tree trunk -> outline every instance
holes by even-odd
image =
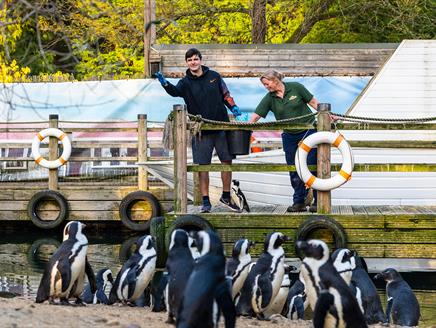
[[[251,35],[252,37],[252,43],[265,43],[266,31],[266,0],[253,0],[253,5],[251,13],[252,23]]]

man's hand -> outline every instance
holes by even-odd
[[[234,106],[230,109],[233,114],[235,118],[241,115],[242,114],[240,108],[236,105]]]
[[[162,86],[164,86],[168,84],[168,82],[165,78],[163,74],[159,71],[154,74],[155,76],[159,81]]]

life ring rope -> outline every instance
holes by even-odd
[[[300,143],[295,156],[295,163],[297,172],[299,176],[305,184],[307,188],[312,188],[323,191],[331,190],[337,188],[351,179],[353,169],[354,165],[351,147],[342,135],[338,132],[335,133],[324,131],[315,133],[306,138]],[[339,149],[343,158],[343,164],[338,174],[328,179],[321,179],[314,176],[309,170],[307,164],[307,155],[317,144],[327,143],[332,145]]]
[[[71,154],[72,146],[71,148],[71,143],[67,135],[62,131],[58,129],[54,128],[47,128],[37,133],[32,142],[32,154],[34,159],[37,164],[41,166],[46,168],[51,169],[57,168],[65,164],[68,160]],[[45,138],[50,136],[55,137],[61,141],[63,146],[63,151],[61,155],[58,159],[49,161],[41,156],[40,151],[40,144]]]

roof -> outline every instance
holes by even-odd
[[[432,117],[436,117],[436,40],[404,40],[372,79],[362,93],[352,105],[347,113],[348,115],[370,117],[395,119],[399,118],[404,119],[415,118]]]

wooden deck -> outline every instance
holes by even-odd
[[[189,205],[188,214],[195,214],[207,219],[222,238],[227,254],[231,253],[232,245],[237,239],[244,237],[253,240],[256,244],[253,255],[257,256],[263,250],[263,242],[267,234],[273,231],[279,231],[289,236],[292,240],[285,245],[286,257],[296,257],[295,248],[295,242],[298,238],[297,232],[302,223],[311,217],[327,217],[333,219],[343,227],[347,240],[347,247],[357,251],[366,258],[399,258],[432,259],[436,258],[436,206],[333,206],[333,213],[324,215],[306,212],[296,213],[286,213],[286,205],[278,206],[253,206],[251,213],[239,213],[231,212],[223,206],[215,206],[211,213],[200,213],[200,207]],[[309,238],[321,238],[333,247],[334,237],[331,232],[325,229],[320,229],[313,232]],[[170,226],[172,221],[178,216],[169,212],[166,216],[166,226]]]
[[[436,206],[366,206],[344,205],[339,205],[335,206],[332,206],[332,215],[385,215],[414,214],[419,214],[436,215]],[[307,212],[288,213],[287,210],[288,205],[266,205],[264,206],[256,205],[250,207],[251,213],[244,212],[243,215],[258,214],[270,214],[303,215],[314,215],[314,213]],[[216,207],[214,205],[210,214],[236,213],[228,209],[226,206],[218,204]],[[188,214],[196,214],[205,215],[200,212],[201,206],[188,205]]]

